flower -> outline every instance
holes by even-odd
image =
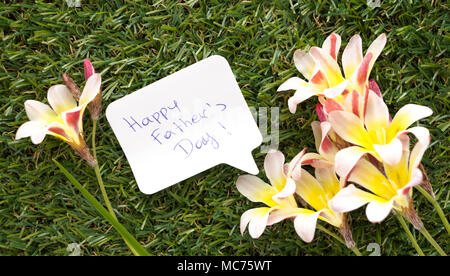
[[[87,82],[79,99],[79,105],[76,101],[66,85],[53,85],[48,91],[47,98],[50,106],[35,100],[28,100],[24,102],[26,113],[30,121],[26,122],[20,126],[16,134],[16,140],[30,136],[33,143],[38,144],[42,142],[47,134],[54,136],[66,142],[82,157],[92,166],[95,166],[96,160],[91,155],[83,137],[83,128],[82,119],[86,107],[97,95],[101,85],[101,78],[100,74],[93,74]]]
[[[372,42],[363,58],[362,52],[362,41],[360,35],[354,35],[350,40],[343,52],[342,57],[342,64],[345,77],[341,73],[339,66],[337,62],[337,57],[341,42],[341,37],[333,32],[323,43],[322,48],[316,47],[311,47],[308,53],[302,50],[296,50],[294,54],[294,63],[299,72],[309,81],[307,82],[297,77],[293,77],[287,80],[276,91],[296,90],[295,94],[288,100],[289,109],[292,113],[296,113],[296,106],[303,101],[315,95],[323,102],[324,98],[335,99],[343,103],[345,99],[340,95],[354,91],[364,96],[368,87],[368,78],[372,68],[376,60],[386,44],[386,35],[382,34]]]
[[[241,215],[240,226],[241,234],[243,234],[248,224],[250,236],[253,238],[259,238],[268,224],[269,215],[275,210],[289,207],[296,208],[297,204],[293,195],[295,191],[295,183],[292,187],[292,182],[287,180],[284,170],[284,163],[285,159],[283,154],[279,151],[270,150],[266,157],[264,163],[266,174],[271,184],[271,186],[259,178],[252,175],[243,175],[238,178],[236,184],[238,191],[245,196],[252,202],[260,202],[264,203],[269,207],[261,207],[248,210]]]
[[[423,225],[413,208],[412,199],[412,187],[418,185],[422,182],[423,178],[419,165],[425,151],[429,144],[429,131],[423,127],[415,131],[421,137],[411,152],[409,150],[409,138],[406,134],[398,137],[401,144],[402,153],[400,155],[400,160],[395,166],[383,162],[384,168],[382,172],[370,162],[364,158],[358,161],[349,176],[348,181],[355,183],[369,191],[363,190],[352,184],[339,191],[335,197],[331,200],[330,205],[332,209],[337,212],[349,212],[367,204],[366,213],[368,220],[374,223],[383,221],[392,209],[402,212],[411,222],[417,229],[421,229]]]
[[[354,145],[341,150],[336,154],[335,159],[336,172],[341,178],[345,178],[350,172],[358,160],[364,155],[369,153],[379,161],[391,165],[395,165],[400,161],[402,154],[402,144],[399,137],[407,133],[412,133],[418,138],[421,144],[426,143],[429,139],[428,131],[422,127],[417,127],[407,128],[412,124],[418,120],[430,116],[433,110],[424,106],[413,104],[408,104],[402,107],[391,121],[388,109],[382,98],[377,95],[374,91],[369,90],[367,105],[363,119],[350,112],[342,110],[336,110],[328,114],[328,120],[333,130],[344,140]]]

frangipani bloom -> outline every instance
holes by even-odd
[[[365,154],[369,153],[379,161],[392,166],[397,164],[401,160],[402,152],[402,144],[399,137],[407,133],[412,133],[418,138],[420,143],[423,144],[430,139],[428,131],[422,127],[417,127],[407,128],[412,124],[418,120],[432,115],[432,110],[427,107],[414,104],[407,104],[399,110],[391,121],[388,109],[382,98],[375,94],[370,89],[364,119],[362,119],[351,112],[340,110],[333,111],[328,115],[328,119],[334,131],[344,140],[355,145],[341,150],[336,154],[335,161],[336,172],[341,178],[345,178],[352,169],[358,160]]]
[[[422,229],[423,225],[414,210],[412,202],[412,187],[420,184],[423,179],[423,175],[418,167],[425,151],[429,144],[429,139],[420,139],[410,154],[409,147],[409,137],[405,134],[398,137],[402,146],[402,151],[400,161],[395,165],[389,165],[384,162],[384,174],[379,170],[370,162],[363,158],[355,166],[349,176],[348,181],[355,183],[369,191],[362,190],[356,187],[352,184],[343,189],[331,200],[330,205],[333,210],[337,212],[349,212],[367,204],[366,213],[368,220],[374,223],[380,222],[386,218],[392,209],[402,212],[418,230]],[[421,137],[429,137],[428,129],[422,128],[418,132]]]
[[[342,74],[337,61],[338,52],[341,44],[341,37],[333,32],[323,43],[322,48],[316,47],[311,47],[308,54],[300,49],[294,52],[294,62],[296,67],[308,81],[307,82],[297,77],[290,78],[279,87],[277,91],[296,90],[295,94],[288,100],[289,110],[294,114],[298,104],[314,95],[319,96],[320,101],[324,101],[323,97],[337,100],[344,104],[344,100],[341,96],[345,91],[350,92],[355,91],[364,97],[368,86],[368,78],[375,62],[384,47],[386,43],[386,35],[382,34],[372,42],[363,58],[362,51],[362,42],[360,36],[356,35],[352,37],[344,50],[342,57],[342,64],[345,77]]]
[[[269,216],[274,210],[285,208],[296,208],[297,204],[293,195],[295,191],[295,183],[292,189],[292,182],[288,181],[284,172],[285,160],[284,155],[278,151],[270,151],[266,156],[264,163],[266,174],[271,184],[271,186],[259,178],[252,175],[243,175],[238,178],[236,185],[239,192],[248,198],[251,202],[260,202],[265,203],[268,207],[261,207],[248,210],[241,215],[240,228],[241,234],[243,234],[248,224],[250,233],[251,238],[259,238],[268,224]]]
[[[20,126],[16,134],[16,140],[21,138],[30,137],[34,144],[40,144],[48,133],[66,142],[82,157],[92,166],[95,166],[96,161],[91,155],[83,137],[83,129],[82,118],[87,105],[94,99],[100,90],[101,82],[101,78],[100,74],[93,74],[87,82],[80,97],[78,105],[67,86],[63,85],[53,85],[48,91],[47,98],[51,106],[34,100],[27,100],[24,105],[29,121]]]

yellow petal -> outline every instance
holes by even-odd
[[[404,131],[412,124],[417,121],[421,119],[429,116],[433,113],[431,109],[427,107],[419,105],[413,104],[407,104],[400,109],[396,114],[393,119],[388,129],[387,137],[388,141],[396,136],[400,132]]]
[[[370,150],[372,149],[372,141],[363,124],[359,117],[350,112],[342,111],[334,111],[329,114],[328,119],[331,124],[334,131],[341,137],[345,140],[349,142],[366,148]]]
[[[327,202],[328,200],[325,192],[321,184],[310,174],[306,170],[302,169],[300,178],[296,182],[297,187],[295,192],[299,195],[309,204],[316,210],[320,210],[328,206]]]

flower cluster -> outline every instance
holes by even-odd
[[[318,219],[327,222],[340,230],[349,248],[355,246],[346,219],[346,213],[367,204],[366,215],[370,222],[382,222],[393,209],[405,217],[419,230],[424,226],[413,208],[412,197],[413,187],[422,183],[424,174],[419,167],[423,155],[430,142],[430,134],[426,128],[418,126],[410,127],[413,123],[432,114],[432,110],[427,107],[414,104],[404,105],[392,118],[375,81],[368,79],[375,61],[386,44],[386,35],[382,34],[371,43],[364,56],[362,50],[362,42],[359,35],[353,36],[343,51],[342,58],[343,76],[338,64],[338,54],[341,42],[340,36],[334,33],[326,38],[321,48],[312,46],[309,51],[297,50],[294,54],[294,62],[297,69],[308,81],[295,77],[290,78],[279,87],[278,91],[296,90],[294,94],[288,101],[289,110],[295,114],[298,104],[313,96],[317,96],[319,101],[316,110],[319,120],[312,123],[317,153],[305,153],[304,149],[289,164],[284,164],[284,157],[280,151],[269,152],[265,160],[264,167],[271,186],[254,176],[248,175],[240,176],[236,184],[239,191],[252,201],[262,202],[269,206],[249,210],[241,216],[241,233],[249,224],[249,233],[254,238],[258,238],[266,227],[287,218],[292,218],[297,233],[306,243],[312,240]],[[417,137],[417,142],[410,152],[409,133]],[[315,171],[315,177],[301,167],[305,165],[311,165]],[[306,204],[304,209],[297,207],[296,197]]]

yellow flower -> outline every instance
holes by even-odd
[[[93,100],[99,92],[101,84],[101,78],[100,74],[94,74],[88,80],[80,97],[78,106],[68,87],[64,85],[53,85],[48,91],[47,98],[49,102],[50,106],[35,100],[27,100],[24,105],[29,121],[21,125],[16,134],[16,140],[30,136],[33,143],[38,144],[42,142],[47,134],[54,136],[66,142],[81,156],[88,161],[91,166],[95,166],[96,161],[91,155],[83,137],[83,127],[82,120],[87,104]]]
[[[429,139],[419,139],[416,145],[410,153],[409,148],[409,139],[407,135],[403,135],[398,137],[401,143],[402,152],[400,155],[400,161],[395,165],[390,165],[384,162],[384,174],[371,163],[365,159],[360,159],[349,175],[348,181],[355,183],[371,192],[365,191],[356,187],[352,184],[341,190],[332,200],[330,204],[331,208],[337,212],[348,212],[358,208],[368,203],[366,210],[367,219],[372,222],[380,222],[385,219],[391,210],[394,209],[404,213],[406,218],[410,219],[414,226],[419,229],[423,226],[420,220],[417,216],[412,205],[412,187],[420,184],[423,179],[423,175],[418,167],[425,151],[429,144]],[[429,137],[428,129],[422,128],[417,132],[423,132],[418,135],[424,137]]]
[[[399,137],[408,133],[414,134],[419,140],[423,144],[430,139],[428,131],[422,127],[417,127],[407,128],[412,124],[418,120],[432,115],[432,110],[427,107],[414,104],[407,104],[398,111],[391,121],[388,109],[382,98],[375,94],[373,91],[369,90],[364,119],[362,119],[351,112],[339,110],[331,112],[328,116],[328,120],[333,130],[344,140],[354,145],[341,150],[336,155],[335,160],[336,172],[341,178],[346,177],[359,159],[364,155],[369,153],[379,161],[391,165],[395,165],[400,161],[402,154],[402,144]]]

